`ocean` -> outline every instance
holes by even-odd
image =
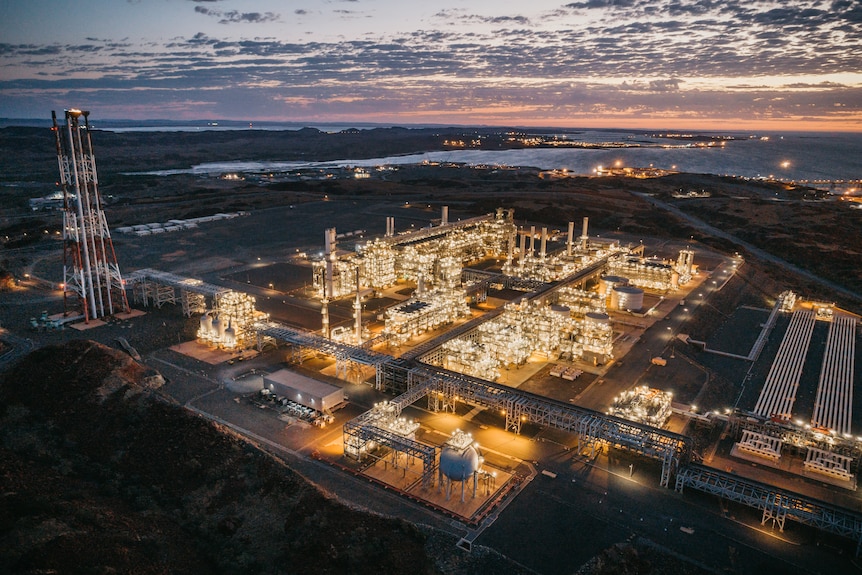
[[[533,167],[541,169],[565,169],[576,174],[593,174],[598,166],[653,167],[692,173],[702,173],[752,178],[765,178],[839,188],[842,192],[862,180],[862,133],[809,133],[731,134],[735,139],[725,140],[723,146],[699,147],[687,140],[660,138],[641,132],[599,131],[582,131],[566,136],[571,140],[592,143],[637,143],[641,147],[591,149],[573,148],[533,148],[500,151],[470,150],[441,151],[366,159],[346,159],[324,162],[271,162],[245,161],[204,163],[180,170],[155,171],[148,174],[167,175],[180,173],[207,174],[230,172],[265,172],[293,170],[304,167],[396,165],[429,162],[452,162],[470,165],[488,165]]]

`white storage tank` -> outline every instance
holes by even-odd
[[[203,338],[208,338],[212,336],[213,319],[210,314],[210,312],[206,312],[200,319],[200,330],[199,335]]]
[[[472,477],[475,472],[479,470],[479,455],[475,447],[471,445],[463,449],[457,449],[454,447],[447,445],[441,451],[439,464],[441,473],[447,478],[453,481],[464,481]]]
[[[599,288],[600,294],[604,297],[610,296],[614,287],[626,285],[630,282],[627,278],[619,276],[607,275],[600,279],[600,284]]]
[[[614,287],[611,293],[611,308],[620,310],[639,311],[643,306],[644,291],[642,289],[630,286],[621,285]]]
[[[588,323],[601,326],[609,324],[609,317],[607,314],[598,312],[589,312],[584,315]]]
[[[236,330],[232,326],[230,320],[226,329],[223,341],[223,346],[231,348],[236,345]]]

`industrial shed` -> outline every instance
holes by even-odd
[[[322,412],[330,411],[344,401],[344,394],[341,388],[307,377],[286,369],[282,369],[271,374],[265,375],[263,379],[264,387],[279,396],[287,398],[300,404]]]

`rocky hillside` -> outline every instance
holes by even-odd
[[[0,386],[0,560],[4,572],[23,573],[406,573],[417,574],[518,572],[507,560],[495,555],[463,556],[448,537],[407,523],[349,509],[330,499],[278,461],[163,398],[157,390],[162,378],[123,354],[89,340],[38,349],[7,373]]]

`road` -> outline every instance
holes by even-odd
[[[680,494],[657,486],[657,464],[622,454],[603,455],[591,462],[567,452],[539,461],[540,467],[556,473],[555,478],[539,474],[492,526],[478,538],[477,543],[499,549],[515,560],[541,573],[552,575],[574,573],[580,565],[603,549],[634,536],[648,539],[673,554],[678,554],[711,570],[738,573],[776,572],[781,573],[852,573],[860,571],[851,561],[852,548],[832,551],[823,549],[813,530],[789,522],[783,534],[769,524],[761,527],[759,513],[743,508],[727,508],[717,499],[694,493]]]
[[[667,211],[683,219],[700,230],[710,235],[724,239],[734,243],[760,259],[777,265],[822,285],[844,296],[862,302],[862,295],[812,273],[780,258],[734,236],[682,211],[674,206],[659,200],[645,193],[631,192],[655,206]]]

